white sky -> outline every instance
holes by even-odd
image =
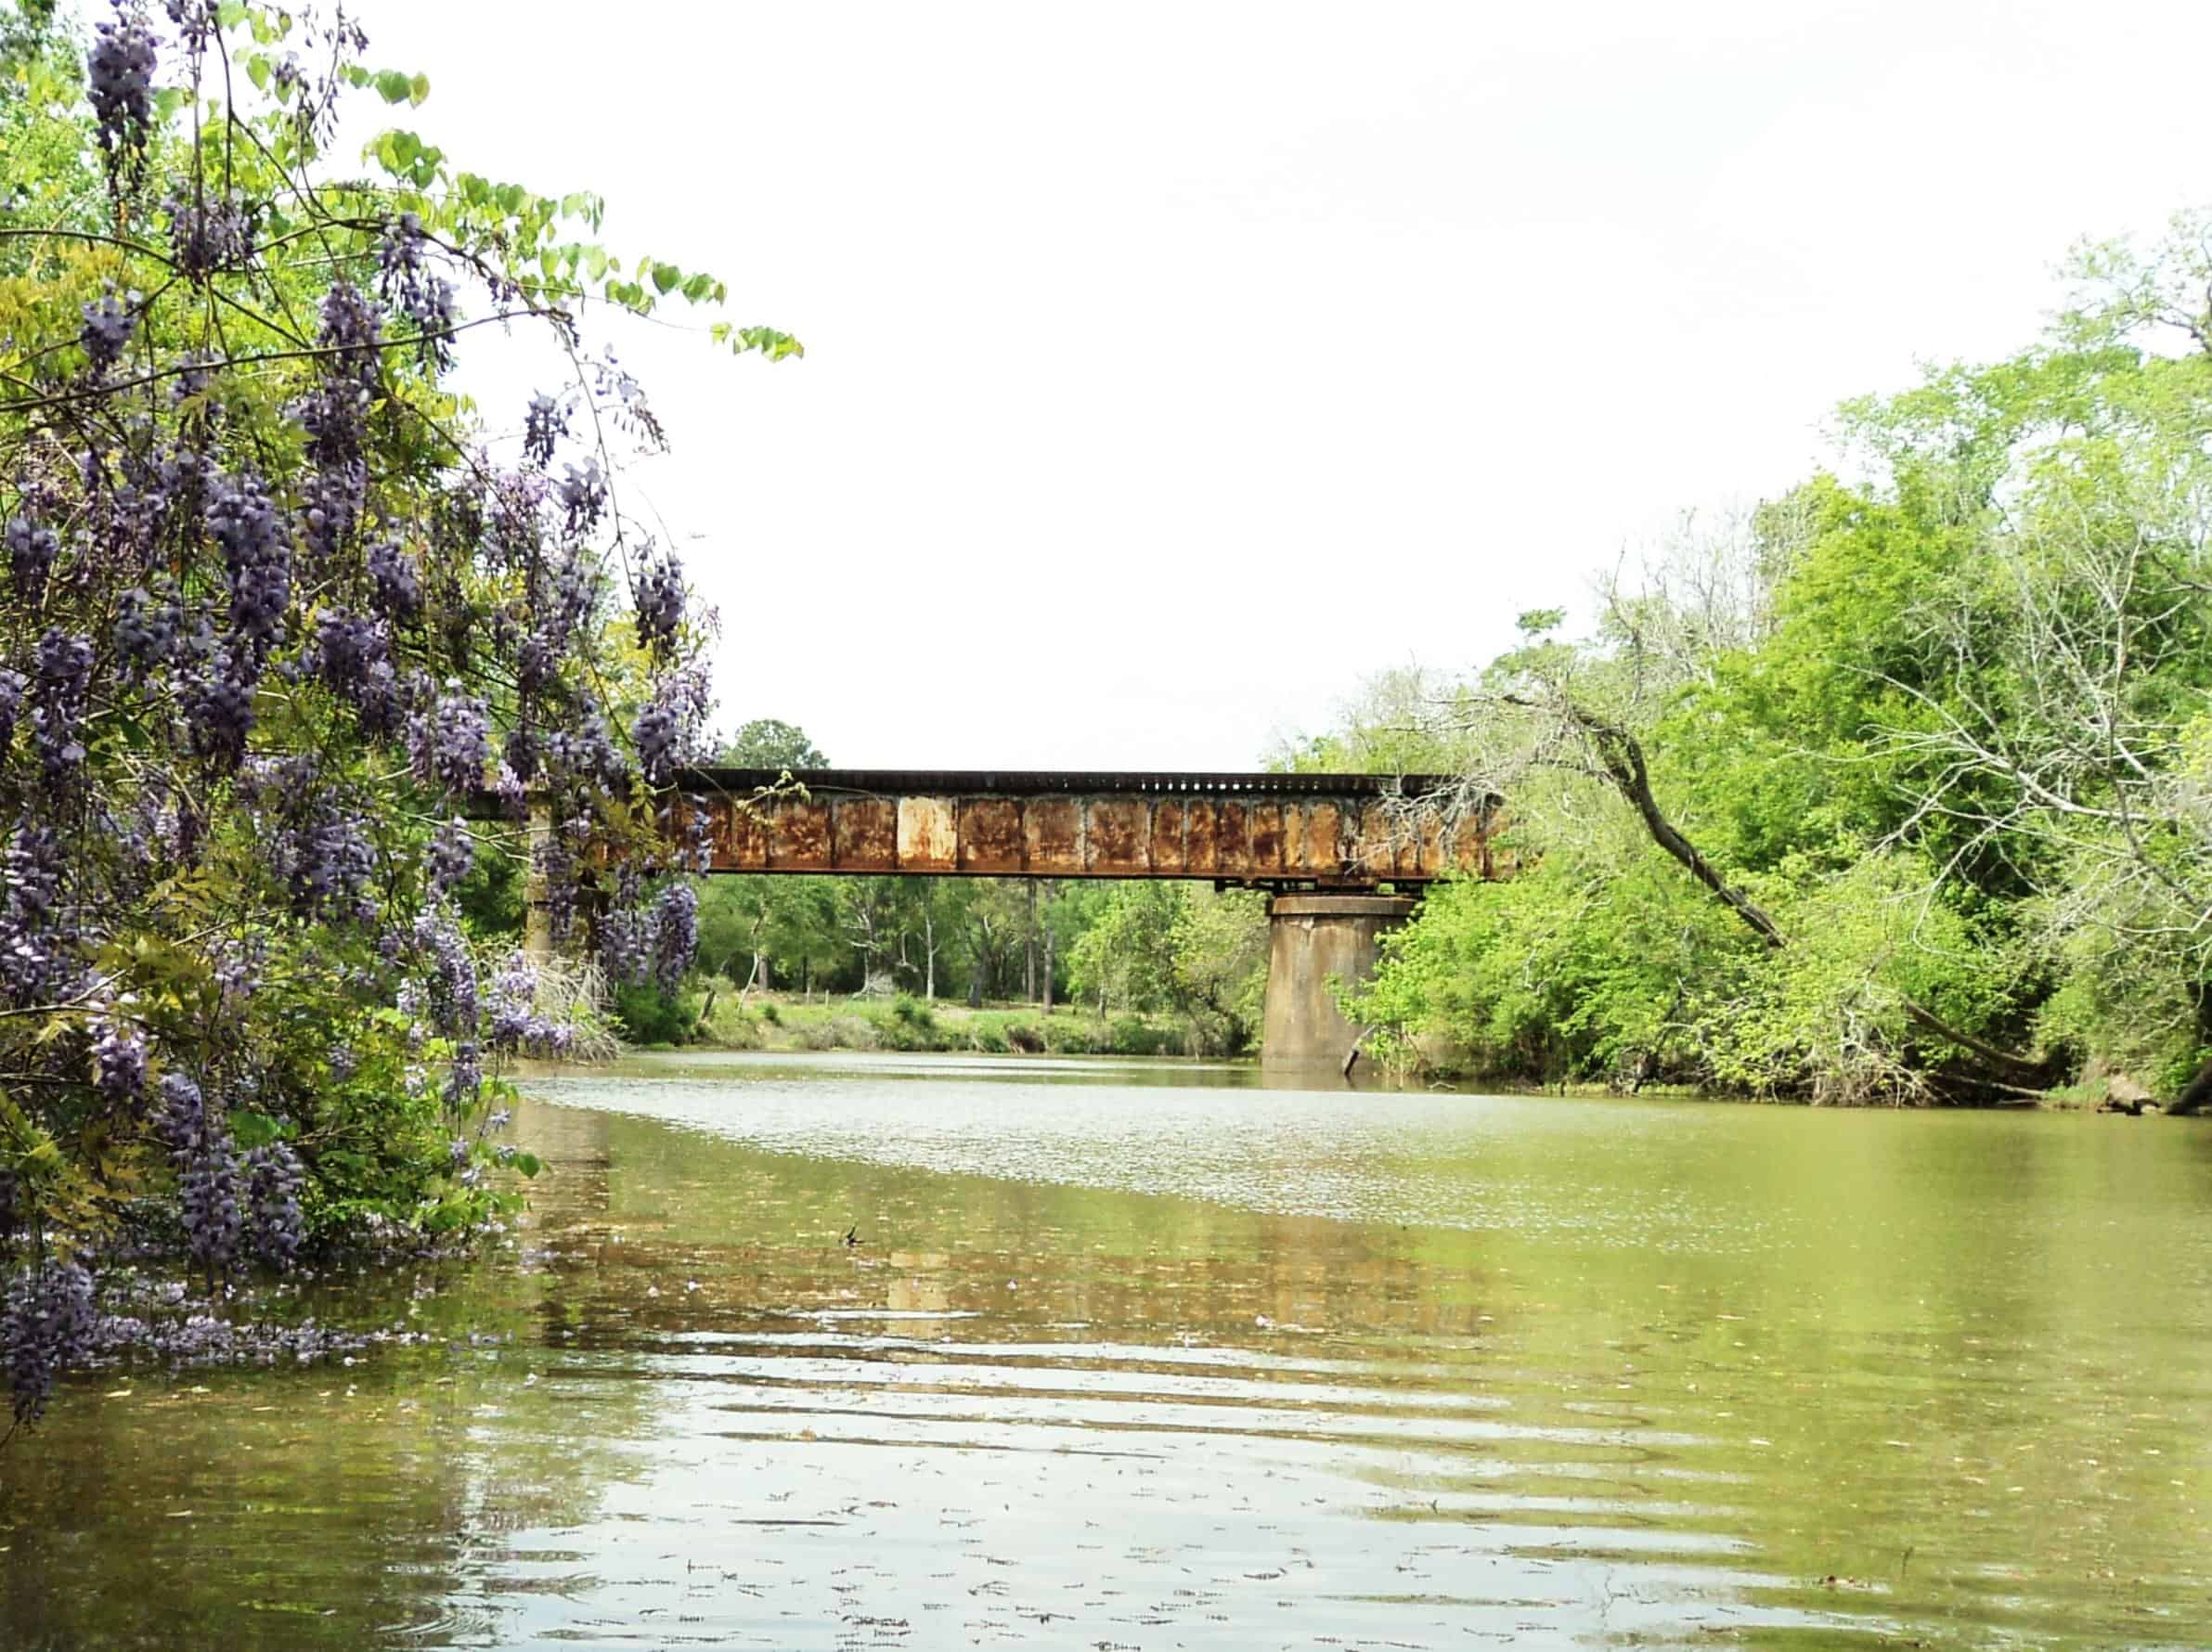
[[[361,0],[374,63],[430,73],[430,103],[395,115],[472,168],[550,192],[589,187],[610,197],[610,246],[715,271],[731,287],[731,318],[795,331],[809,355],[772,368],[653,326],[606,326],[674,432],[678,451],[638,473],[726,626],[717,677],[724,723],[770,715],[801,723],[839,764],[882,766],[1248,768],[1278,730],[1321,728],[1363,675],[1391,665],[1474,665],[1507,645],[1518,611],[1581,598],[1590,571],[1692,507],[1736,504],[1784,487],[1820,458],[1825,412],[1844,395],[1902,385],[1921,358],[1997,355],[2028,341],[2057,296],[2049,270],[2076,235],[2154,231],[2168,211],[2212,197],[2212,105],[2202,94],[2212,8],[2192,4],[1883,3],[1506,6],[783,4],[485,5],[483,0]]]

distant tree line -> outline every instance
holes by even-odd
[[[693,981],[744,995],[775,991],[806,995],[910,994],[926,1002],[1082,1004],[1100,1014],[1166,1013],[1192,1017],[1206,1047],[1233,1052],[1248,1048],[1257,1035],[1265,964],[1265,901],[1259,896],[1179,882],[1113,883],[1043,879],[728,874],[699,878],[698,948]],[[789,722],[762,718],[742,726],[716,756],[722,766],[795,771],[832,766],[803,729]],[[657,1014],[659,1006],[640,1003],[639,1019]]]

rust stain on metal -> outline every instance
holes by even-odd
[[[1070,797],[1037,797],[1027,800],[1024,810],[1024,844],[1028,869],[1033,875],[1080,875],[1083,871],[1081,809],[1077,800]]]
[[[1396,873],[1407,877],[1419,877],[1423,823],[1421,819],[1392,809],[1390,813],[1393,867]]]
[[[1316,801],[1305,805],[1305,845],[1304,860],[1307,871],[1313,875],[1340,877],[1344,873],[1346,858],[1339,841],[1339,833],[1342,823],[1341,811],[1333,802]]]
[[[1389,879],[1398,869],[1397,846],[1389,810],[1382,803],[1370,801],[1364,806],[1347,805],[1347,815],[1357,823],[1350,827],[1351,846],[1348,857],[1353,865],[1367,876]]]
[[[961,799],[958,807],[958,865],[961,871],[997,874],[1017,874],[1025,871],[1026,846],[1022,799],[982,797]]]
[[[1137,876],[1148,871],[1149,809],[1142,798],[1103,797],[1090,800],[1086,813],[1085,871],[1100,876]]]
[[[1150,867],[1156,875],[1182,875],[1187,868],[1185,839],[1187,807],[1179,800],[1163,798],[1153,804],[1150,840]]]
[[[910,872],[955,871],[957,862],[957,836],[954,806],[951,798],[910,795],[898,800],[897,846],[899,870]]]
[[[833,861],[838,871],[889,872],[898,870],[898,807],[892,799],[882,797],[838,798],[832,803]]]
[[[1485,878],[1510,875],[1514,858],[1493,845],[1499,810],[1494,804],[1447,815],[1441,789],[1413,797],[1380,789],[1371,777],[1067,776],[1064,792],[1040,782],[1063,777],[1013,775],[1002,788],[991,776],[854,772],[813,777],[807,792],[758,797],[735,786],[692,794],[705,816],[715,870],[742,872],[957,873],[1050,877],[1183,877],[1352,888],[1389,882],[1417,885],[1455,871]],[[1073,781],[1125,780],[1128,788],[1085,789]],[[943,779],[970,782],[940,791],[924,789]],[[830,783],[847,779],[876,781],[871,789]]]
[[[1217,857],[1216,867],[1221,876],[1231,877],[1249,875],[1251,869],[1249,840],[1248,805],[1241,801],[1224,801],[1218,807],[1216,840]]]
[[[732,804],[726,816],[725,853],[729,865],[741,870],[763,869],[767,866],[769,832],[763,810],[754,806]]]
[[[827,803],[808,798],[788,797],[778,799],[770,809],[770,864],[777,870],[824,871],[832,870],[830,812]]]
[[[1216,828],[1218,809],[1214,801],[1204,798],[1193,798],[1185,806],[1185,864],[1188,873],[1209,874],[1218,870]]]
[[[1284,851],[1284,811],[1281,805],[1272,802],[1256,802],[1248,806],[1248,876],[1277,876],[1288,870]]]
[[[1439,817],[1431,813],[1423,816],[1420,821],[1416,869],[1420,875],[1430,877],[1440,876],[1444,861],[1443,824]]]
[[[1281,817],[1280,847],[1281,867],[1285,873],[1303,876],[1307,871],[1305,854],[1304,807],[1300,801],[1290,801],[1279,806]]]

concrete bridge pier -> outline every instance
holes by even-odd
[[[1333,1072],[1342,1067],[1361,1031],[1343,1018],[1329,986],[1331,977],[1350,986],[1371,979],[1382,935],[1403,923],[1417,906],[1414,898],[1364,894],[1276,895],[1270,902],[1270,951],[1261,1045],[1262,1065],[1269,1068],[1310,1066]]]

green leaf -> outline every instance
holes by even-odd
[[[284,1128],[275,1118],[256,1113],[234,1110],[228,1116],[234,1142],[239,1148],[249,1151],[278,1140]]]
[[[542,1163],[536,1155],[526,1153],[518,1153],[512,1161],[513,1166],[526,1178],[535,1178],[542,1169]]]
[[[382,71],[374,76],[374,87],[386,102],[395,104],[413,100],[413,79],[399,71]]]
[[[710,331],[716,342],[729,344],[734,354],[760,353],[772,362],[805,355],[805,346],[796,337],[773,329],[758,327],[747,328],[731,328],[725,324],[717,324]]]
[[[678,287],[683,280],[682,271],[673,265],[659,263],[653,266],[652,278],[658,292],[665,295]]]
[[[412,77],[408,84],[408,99],[411,105],[419,106],[424,102],[430,94],[430,83],[426,75],[419,72]]]

